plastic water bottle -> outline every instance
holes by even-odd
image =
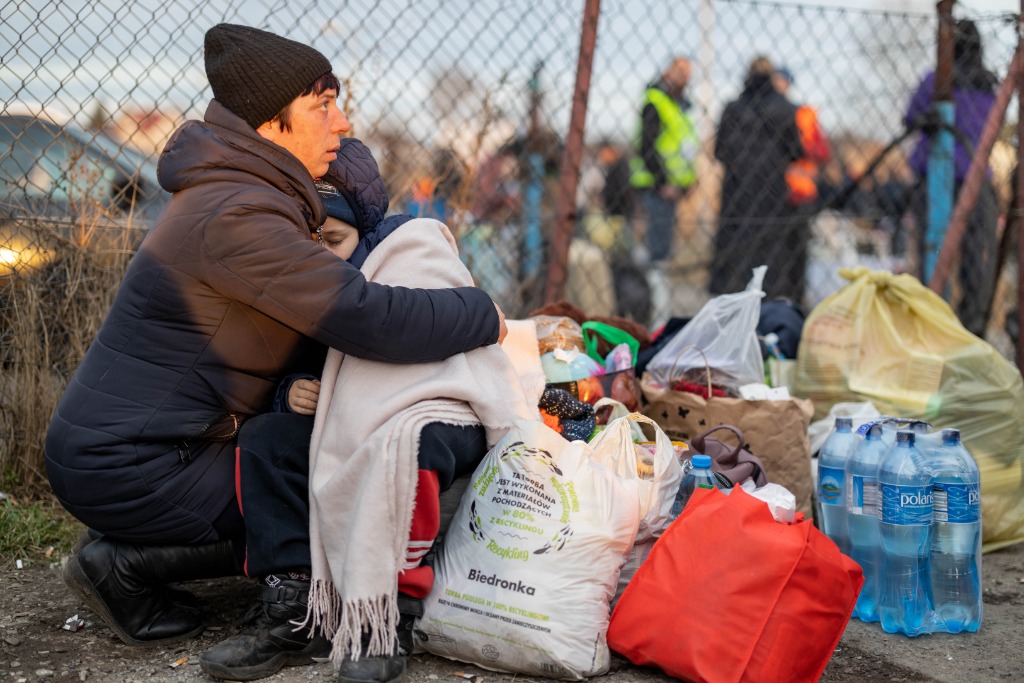
[[[671,516],[674,520],[683,510],[694,491],[699,488],[704,488],[708,489],[719,488],[718,481],[711,469],[711,456],[696,453],[691,459],[691,467],[681,480],[671,511]]]
[[[942,433],[942,445],[927,452],[929,465],[932,472],[932,488],[934,511],[934,523],[930,563],[931,588],[936,613],[947,631],[953,633],[978,631],[982,620],[981,564],[981,534],[980,479],[978,468],[972,456],[961,444],[959,429],[944,429]]]
[[[932,480],[923,455],[915,444],[915,432],[898,431],[895,445],[887,451],[880,464],[877,477],[881,495],[880,535],[883,549],[881,586],[878,609],[882,629],[889,633],[902,632],[912,637],[932,630],[929,573],[928,569],[933,517]]]
[[[845,473],[846,463],[858,444],[858,436],[851,431],[852,419],[847,417],[836,417],[834,424],[834,428],[825,441],[818,456],[818,497],[821,513],[820,527],[823,533],[836,543],[844,554],[849,554],[850,548],[846,516]]]
[[[854,616],[866,622],[878,621],[878,600],[881,571],[881,544],[879,528],[880,503],[877,476],[878,467],[888,448],[882,440],[882,426],[878,424],[868,425],[865,437],[848,461],[846,471],[847,519],[850,541],[850,555],[862,568],[865,580],[853,611]]]
[[[680,465],[683,477],[692,469],[692,460],[689,458],[683,457],[685,458],[680,458]]]

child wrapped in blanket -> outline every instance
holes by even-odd
[[[309,509],[308,537],[301,528],[282,531],[281,517],[266,520],[274,534],[290,533],[298,568],[309,567],[308,575],[273,577],[283,582],[311,580],[307,614],[290,614],[280,628],[282,641],[292,637],[286,631],[305,618],[302,629],[294,633],[297,647],[327,638],[341,681],[394,681],[404,676],[406,657],[413,652],[412,626],[434,581],[433,569],[424,560],[440,530],[440,495],[455,479],[474,470],[488,450],[517,419],[538,419],[537,396],[527,397],[508,357],[497,344],[434,362],[406,365],[367,361],[329,349],[320,380],[312,373],[289,376],[279,389],[274,406],[294,418],[287,429],[277,425],[263,443],[240,444],[240,448],[293,451],[309,443],[308,500],[289,501],[290,510]],[[343,139],[337,160],[316,185],[330,217],[312,237],[333,253],[361,268],[367,280],[411,287],[456,287],[474,284],[448,228],[437,220],[385,215],[388,207],[387,192],[370,150],[357,139]],[[245,481],[240,481],[240,500],[245,501]]]

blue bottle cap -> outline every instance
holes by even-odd
[[[847,430],[852,429],[852,418],[848,417],[836,417],[835,420],[834,425],[836,429],[845,429]]]
[[[960,429],[943,429],[941,433],[943,443],[948,445],[959,443],[961,440]]]
[[[691,460],[692,466],[697,467],[710,468],[712,461],[710,456],[701,454],[697,454],[692,456]]]
[[[865,435],[866,440],[874,441],[881,440],[883,428],[881,424],[872,424],[867,431]]]
[[[915,432],[907,431],[898,431],[896,435],[896,440],[897,444],[904,444],[910,446],[914,445],[916,440],[916,436]]]

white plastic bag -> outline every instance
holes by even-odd
[[[656,541],[671,522],[671,510],[682,476],[682,468],[671,440],[653,420],[639,413],[630,413],[610,421],[605,429],[590,443],[594,450],[594,459],[612,470],[621,478],[635,480],[639,486],[641,505],[641,518],[635,542],[620,572],[612,605],[616,603],[630,581],[647,557]],[[649,424],[655,433],[654,444],[639,446],[635,443],[638,431],[642,441],[646,438],[639,424]]]
[[[793,523],[795,519],[796,507],[796,499],[793,493],[779,484],[769,483],[759,488],[749,479],[740,484],[742,489],[751,495],[764,501],[769,507],[776,521],[787,523]]]
[[[592,444],[608,426],[617,419],[629,415],[632,411],[624,404],[620,401],[607,397],[602,397],[595,402],[593,407],[598,416],[599,422],[603,422],[589,439]],[[637,422],[630,422],[631,435],[634,442],[638,442],[646,440],[646,436]],[[608,408],[607,415],[603,415],[604,408]]]
[[[590,443],[594,454],[594,460],[608,468],[621,478],[636,481],[640,491],[640,521],[636,542],[656,539],[672,520],[671,510],[682,475],[682,470],[671,440],[654,420],[639,413],[632,413],[615,419]],[[645,462],[635,443],[635,429],[639,430],[639,424],[648,424],[655,431],[655,441],[652,448],[643,448],[644,453],[650,453],[650,463]]]
[[[579,679],[607,672],[611,658],[606,639],[611,600],[621,567],[634,542],[640,519],[640,496],[636,481],[622,479],[592,459],[592,449],[582,441],[569,442],[539,421],[517,423],[487,454],[476,471],[445,536],[435,569],[435,581],[416,626],[417,646],[426,651],[489,669],[550,678]]]
[[[759,266],[753,269],[753,276],[743,292],[719,295],[711,299],[648,363],[646,370],[661,386],[669,388],[674,384],[673,380],[688,369],[707,365],[734,377],[737,385],[765,382],[763,361],[756,331],[763,296],[762,283],[767,266]]]

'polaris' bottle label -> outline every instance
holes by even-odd
[[[934,512],[934,521],[939,522],[964,523],[975,523],[981,520],[980,501],[980,487],[978,483],[956,483],[934,482],[932,489]]]
[[[843,494],[844,472],[843,468],[830,467],[826,466],[819,466],[818,471],[819,478],[818,487],[819,500],[824,504],[835,505],[845,505],[845,499]]]
[[[931,486],[904,486],[885,483],[879,483],[882,504],[881,511],[881,522],[889,524],[904,525],[927,525],[932,522],[933,514],[933,490]]]
[[[863,515],[878,516],[878,486],[875,478],[861,475],[851,475],[848,494],[848,508],[851,513]]]

